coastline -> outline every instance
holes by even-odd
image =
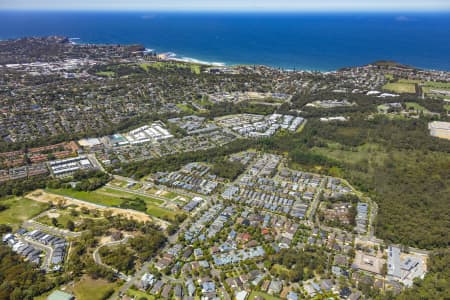
[[[233,66],[235,64],[230,64],[223,62],[219,62],[209,61],[197,58],[184,56],[180,56],[175,52],[169,51],[171,52],[165,52],[159,53],[156,49],[152,48],[148,48],[147,45],[144,45],[145,49],[144,53],[145,52],[149,53],[154,52],[158,55],[163,56],[164,59],[174,61],[204,65],[219,67]],[[75,44],[98,44],[96,43],[82,42],[82,39],[78,37],[68,37],[70,43]]]
[[[127,13],[43,12],[38,13],[30,12],[17,13],[9,12],[0,12],[0,39],[15,39],[23,37],[42,37],[54,35],[73,37],[72,42],[78,43],[109,44],[140,44],[159,53],[176,52],[175,60],[220,66],[253,65],[267,66],[275,69],[331,72],[350,66],[358,66],[381,60],[389,60],[423,69],[450,71],[450,42],[448,35],[450,20],[447,15],[431,16],[424,14],[405,14],[406,18],[391,14],[358,14],[348,15],[336,14],[316,15],[294,14],[281,15],[273,14],[254,15],[242,14],[182,14],[156,13],[150,18],[143,18],[143,12]]]

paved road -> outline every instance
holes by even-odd
[[[179,229],[172,235],[168,237],[168,241],[166,245],[160,252],[163,252],[171,247],[171,244],[177,242],[179,234],[185,231],[186,228],[192,218],[197,215],[199,211],[200,211],[211,202],[211,198],[206,198],[200,206],[192,213],[190,217],[186,218],[179,226]],[[144,273],[148,272],[149,267],[153,264],[153,259],[143,264],[141,268],[117,291],[108,299],[119,299],[119,295],[125,294],[128,289],[134,284],[142,277]]]
[[[103,166],[97,159],[95,155],[96,154],[87,154],[87,156],[94,165],[94,166],[98,168],[103,172],[109,174],[103,167]]]
[[[347,180],[343,179],[342,179],[358,196],[361,200],[363,200],[369,204],[370,211],[370,215],[368,216],[367,229],[366,235],[369,239],[378,240],[375,236],[374,229],[374,225],[375,219],[377,215],[378,210],[378,206],[377,203],[370,198],[366,196],[361,192],[360,192],[350,184]]]
[[[39,243],[29,238],[25,238],[21,237],[19,239],[34,246],[35,247],[44,251],[45,251],[46,255],[43,263],[41,267],[46,270],[47,270],[51,269],[49,268],[51,263],[51,258],[53,255],[53,249],[49,246]]]
[[[93,258],[95,262],[96,263],[103,266],[113,270],[121,280],[129,281],[131,277],[127,275],[108,265],[103,263],[100,256],[99,251],[99,249],[103,247],[107,247],[116,245],[125,244],[128,242],[128,236],[123,239],[118,241],[114,241],[106,243],[101,245],[97,248],[95,250],[93,253]]]
[[[310,206],[310,208],[308,212],[308,220],[312,222],[315,214],[315,212],[320,201],[319,202],[319,198],[323,190],[326,180],[326,178],[323,178],[318,188],[315,196],[313,201]]]

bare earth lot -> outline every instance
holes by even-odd
[[[26,195],[26,198],[44,203],[52,202],[53,204],[57,204],[62,201],[64,201],[65,205],[70,205],[72,204],[80,207],[84,207],[90,209],[96,209],[102,211],[111,211],[113,215],[122,215],[142,222],[149,221],[154,221],[158,223],[161,227],[166,228],[167,226],[167,222],[154,218],[142,212],[112,207],[108,207],[75,199],[45,192],[44,190],[37,190]]]

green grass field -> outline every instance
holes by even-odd
[[[281,300],[281,298],[276,297],[262,292],[252,291],[249,296],[248,299],[248,300],[252,300],[257,296],[261,297],[266,300]]]
[[[97,193],[107,195],[111,195],[111,194],[120,198],[134,199],[134,198],[138,197],[142,199],[147,202],[155,204],[161,204],[165,201],[148,196],[144,196],[139,194],[130,193],[123,191],[121,191],[106,187],[103,187],[95,191]]]
[[[430,112],[428,110],[424,107],[417,103],[413,102],[406,102],[405,105],[407,110],[411,110],[413,109],[417,111],[425,113],[425,114]]]
[[[397,84],[402,84],[413,85],[417,83],[421,84],[422,88],[423,91],[427,94],[432,94],[431,90],[441,90],[450,91],[450,83],[446,82],[436,82],[428,81],[424,82],[419,80],[412,80],[402,79],[397,82]]]
[[[96,72],[96,75],[104,77],[111,77],[115,76],[115,72],[111,71],[103,71],[99,72]]]
[[[399,78],[398,83],[403,83],[414,84],[419,83],[422,81],[418,80],[404,79],[400,79]]]
[[[176,212],[172,211],[149,204],[147,204],[147,214],[151,215],[152,216],[165,219],[166,217],[171,220],[174,220],[174,218],[177,214]]]
[[[29,199],[16,197],[9,198],[0,199],[0,204],[5,205],[8,207],[6,210],[0,212],[0,224],[18,225],[24,221],[29,219],[41,213],[49,208],[49,204],[34,201]]]
[[[429,82],[425,82],[424,85],[425,87],[433,89],[450,90],[450,83],[448,82],[433,82],[427,81]]]
[[[201,66],[196,64],[190,64],[191,72],[198,75],[199,74],[201,73]]]
[[[380,104],[382,105],[378,105],[377,108],[378,112],[386,111],[390,108],[385,104]]]
[[[313,152],[321,154],[336,160],[351,164],[357,164],[369,162],[376,163],[382,163],[387,157],[387,155],[380,145],[372,144],[365,144],[361,146],[350,149],[343,149],[341,145],[337,144],[330,144],[326,147],[317,147],[313,148]]]
[[[146,194],[147,193],[157,196],[167,199],[172,200],[180,196],[188,200],[191,200],[191,197],[179,194],[175,192],[171,191],[166,191],[153,188],[146,190]]]
[[[387,80],[393,80],[394,78],[395,77],[391,74],[386,74],[384,75]]]
[[[77,191],[70,189],[46,189],[46,191],[51,193],[60,195],[74,198],[107,206],[116,206],[121,204],[124,201],[118,197],[107,195],[102,194],[95,191],[91,192]]]
[[[409,93],[413,94],[416,92],[414,83],[398,82],[395,83],[389,83],[383,86],[383,89],[391,92],[400,93]]]
[[[191,114],[195,112],[192,108],[185,104],[179,103],[175,105],[184,112],[190,114]]]
[[[138,190],[142,188],[143,187],[142,184],[138,183],[134,185],[129,189],[134,190]]]
[[[136,198],[140,198],[146,202],[147,209],[146,213],[151,216],[159,218],[166,217],[173,220],[177,213],[177,212],[165,209],[158,206],[160,204],[164,202],[160,200],[153,198],[115,190],[107,187],[103,187],[95,191],[89,192],[80,191],[76,191],[71,189],[46,189],[47,192],[59,195],[70,197],[81,200],[107,206],[118,206],[124,202],[123,198],[132,199]]]
[[[68,216],[66,215],[62,215],[57,218],[56,219],[58,223],[56,227],[61,228],[66,228],[66,225],[69,220],[71,220],[72,219]],[[36,221],[42,224],[49,226],[54,226],[52,222],[52,219],[47,216],[43,216],[36,220]]]
[[[149,67],[152,65],[148,63],[142,63],[138,65],[140,66],[138,67],[141,67],[144,71],[149,72]]]
[[[115,179],[111,181],[110,184],[118,187],[126,187],[128,183],[127,181],[119,180]]]
[[[179,197],[179,195],[173,192],[165,192],[163,196],[164,197],[169,199],[173,199],[177,197],[178,195]]]
[[[127,292],[127,295],[131,297],[134,297],[134,299],[143,299],[152,300],[157,299],[152,295],[150,295],[144,292],[137,290],[133,289],[129,289]]]
[[[203,97],[202,99],[194,101],[198,104],[205,107],[205,106],[209,106],[213,105],[213,101],[212,103],[210,100],[209,101],[207,97]]]
[[[147,72],[149,72],[150,68],[152,68],[160,70],[178,68],[188,68],[190,69],[192,73],[197,74],[197,75],[201,73],[201,66],[197,64],[190,63],[176,62],[156,62],[152,63],[145,63],[139,64],[140,67]]]
[[[75,223],[81,221],[84,217],[80,215],[81,216],[73,216],[71,215],[69,210],[63,209],[58,209],[58,210],[54,212],[60,215],[56,218],[56,219],[58,223],[57,226],[59,228],[64,228],[65,230],[68,221],[70,220]],[[36,219],[37,222],[50,226],[54,226],[52,222],[52,219],[48,216],[46,215]]]
[[[77,282],[73,288],[71,288],[72,292],[75,296],[77,300],[100,300],[105,299],[105,295],[110,291],[118,288],[118,285],[115,283],[110,283],[105,280],[99,279],[100,280],[95,280],[89,277],[84,277],[78,282]]]

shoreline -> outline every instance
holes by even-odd
[[[161,55],[163,60],[173,61],[196,64],[207,66],[220,67],[233,67],[245,65],[246,66],[263,66],[268,67],[274,69],[282,69],[283,71],[290,72],[300,71],[307,72],[319,72],[323,73],[330,72],[336,72],[341,68],[345,68],[345,66],[333,69],[315,69],[300,67],[285,67],[274,64],[254,63],[232,63],[223,61],[219,62],[215,61],[211,61],[200,58],[196,58],[196,56],[192,56],[178,55],[177,52],[169,51],[159,53],[155,48],[150,48],[146,45],[142,45],[146,48],[144,52],[150,53],[151,52],[155,52],[158,56]],[[116,45],[120,43],[107,43],[87,42],[83,42],[81,38],[75,37],[68,37],[70,43],[74,44],[87,45],[91,44],[96,45]]]
[[[155,48],[150,48],[144,44],[138,44],[146,48],[143,53],[150,53],[154,52],[157,56],[161,56],[162,60],[196,64],[205,66],[220,67],[224,68],[229,67],[231,68],[239,66],[258,66],[281,70],[285,72],[311,72],[330,73],[337,72],[342,69],[369,65],[381,61],[390,61],[413,68],[418,70],[450,72],[450,69],[440,68],[422,67],[415,64],[404,64],[394,60],[386,59],[380,59],[369,61],[354,65],[348,64],[333,68],[323,68],[301,67],[292,66],[288,67],[279,65],[274,63],[260,63],[238,62],[212,61],[204,59],[198,58],[195,56],[179,55],[175,52],[169,51],[158,53]],[[79,37],[66,37],[71,45],[126,45],[137,44],[139,43],[129,43],[131,44],[112,42],[114,43],[92,41],[94,42],[88,42]],[[25,38],[25,37],[12,38],[4,39],[0,37],[0,42],[3,41]],[[38,37],[47,37],[45,36],[35,36]]]
[[[450,43],[447,32],[450,27],[450,19],[444,15],[437,16],[406,14],[337,14],[313,15],[289,14],[284,17],[277,14],[261,15],[256,17],[251,14],[200,14],[190,13],[182,14],[137,12],[133,13],[84,13],[80,12],[40,13],[29,13],[17,14],[2,13],[0,39],[16,39],[28,36],[44,37],[54,35],[73,37],[72,42],[80,43],[85,42],[100,44],[139,44],[162,53],[172,51],[176,53],[176,59],[188,62],[217,65],[233,66],[238,65],[261,65],[286,70],[298,70],[327,72],[339,70],[344,67],[359,66],[379,60],[390,60],[424,69],[450,71],[450,64],[447,53],[450,53]]]

